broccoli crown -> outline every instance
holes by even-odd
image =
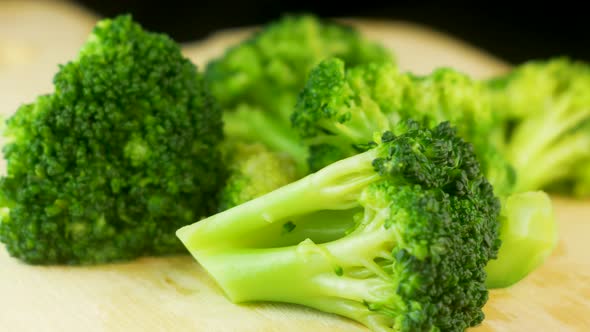
[[[462,140],[447,121],[430,129],[410,120],[404,124],[404,133],[396,135],[389,131],[383,133],[367,151],[334,163],[313,174],[267,194],[179,230],[177,234],[194,256],[235,302],[267,300],[296,303],[355,319],[376,331],[406,331],[461,330],[480,323],[484,316],[481,310],[487,299],[485,266],[489,260],[496,257],[499,246],[498,227],[499,202],[490,185],[482,174],[471,144]],[[319,213],[329,220],[329,213],[338,213],[339,218],[349,218],[353,226],[340,237],[318,244],[309,239],[292,243],[281,242],[286,224],[291,230],[308,216],[316,220]],[[283,225],[281,232],[274,224]],[[351,214],[339,211],[358,211]],[[270,228],[276,233],[264,231]]]
[[[225,148],[226,152],[225,160],[228,167],[229,175],[223,188],[221,189],[218,210],[222,211],[243,203],[274,190],[296,180],[295,164],[293,160],[286,154],[271,151],[263,145],[259,143],[231,143]]]
[[[248,39],[227,50],[225,54],[209,63],[206,70],[206,79],[210,82],[212,91],[224,110],[225,135],[236,139],[261,142],[273,150],[288,153],[297,161],[300,175],[307,175],[306,150],[295,132],[291,129],[289,117],[296,102],[297,95],[304,84],[310,69],[326,57],[337,56],[352,64],[393,61],[390,53],[382,46],[364,39],[354,28],[327,21],[323,21],[311,15],[300,16],[285,16],[281,19],[269,24]]]
[[[590,66],[585,63],[573,61],[566,58],[557,58],[546,61],[531,61],[520,66],[506,76],[496,78],[487,82],[492,109],[496,113],[502,115],[506,137],[505,152],[509,161],[514,165],[518,173],[517,190],[522,191],[549,188],[557,188],[568,193],[583,194],[584,190],[578,188],[588,187],[588,180],[577,169],[590,167]]]
[[[394,130],[403,119],[413,119],[424,125],[431,127],[443,121],[451,121],[457,128],[460,136],[473,143],[485,173],[490,175],[490,181],[503,192],[510,190],[515,180],[515,174],[510,164],[505,160],[500,152],[501,140],[494,129],[497,121],[489,109],[482,86],[460,73],[447,68],[438,69],[428,76],[419,77],[406,73],[400,73],[392,64],[374,63],[346,69],[344,60],[333,58],[324,61],[312,70],[291,118],[294,127],[310,146],[309,165],[313,171],[317,167],[323,167],[334,161],[328,157],[350,156],[367,149],[367,142],[372,140],[374,134],[387,130]],[[328,155],[323,152],[327,150],[332,152]]]
[[[174,232],[177,228],[209,214],[216,208],[213,198],[222,180],[221,158],[217,143],[222,139],[221,113],[209,94],[203,78],[192,63],[182,55],[178,46],[168,36],[146,32],[127,15],[99,21],[76,59],[62,66],[54,78],[54,93],[37,97],[35,102],[23,106],[8,120],[6,134],[11,141],[4,148],[8,174],[0,182],[2,206],[9,209],[0,222],[0,240],[5,243],[10,254],[29,263],[40,264],[89,264],[136,258],[141,255],[178,253],[184,251]]]
[[[495,258],[499,248],[497,216],[499,212],[499,203],[494,196],[492,188],[482,175],[471,145],[461,140],[447,122],[438,126],[432,131],[417,131],[425,135],[416,141],[416,128],[398,138],[390,137],[397,142],[392,149],[404,151],[402,159],[407,162],[396,161],[385,167],[388,173],[400,174],[399,166],[403,167],[404,180],[409,182],[400,185],[399,181],[384,181],[368,187],[362,194],[360,203],[364,208],[364,214],[355,232],[372,232],[376,226],[386,230],[391,229],[391,238],[386,238],[383,243],[388,245],[372,254],[383,272],[391,269],[390,282],[395,292],[391,298],[365,302],[370,311],[389,317],[394,330],[407,331],[427,331],[433,329],[461,331],[468,327],[479,324],[484,318],[481,309],[488,299],[484,285],[486,277],[484,269],[489,260]],[[377,171],[383,173],[383,168],[379,158],[373,161]],[[419,163],[411,159],[424,160]]]
[[[486,199],[470,201],[471,195],[457,195],[437,189],[425,190],[419,186],[393,185],[385,181],[370,186],[363,194],[361,204],[365,209],[361,224],[351,235],[351,239],[355,236],[363,237],[378,232],[389,233],[366,258],[373,258],[377,266],[367,265],[363,267],[375,274],[368,278],[383,289],[384,296],[376,296],[369,293],[363,300],[373,318],[381,320],[380,324],[395,331],[462,331],[481,322],[485,318],[481,310],[487,301],[488,293],[485,287],[486,274],[484,268],[490,259],[495,257],[498,247],[494,239],[497,235],[496,219],[493,215],[497,212],[495,203]],[[488,189],[476,183],[475,191]],[[343,266],[345,278],[351,272]],[[346,266],[347,262],[337,263]],[[488,192],[484,196],[491,197]]]

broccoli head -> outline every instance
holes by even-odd
[[[264,143],[272,150],[289,153],[298,165],[299,176],[307,174],[306,156],[307,150],[291,127],[289,118],[296,101],[298,93],[303,86],[310,69],[326,57],[337,56],[352,64],[360,64],[372,62],[392,62],[392,56],[386,49],[365,39],[353,28],[336,23],[322,20],[310,15],[301,16],[286,16],[279,20],[269,24],[248,39],[228,49],[225,54],[209,63],[206,70],[206,78],[210,82],[213,95],[217,97],[224,111],[225,134],[230,138]]]
[[[506,137],[505,154],[518,173],[517,190],[521,191],[547,189],[557,189],[568,194],[581,195],[588,194],[589,179],[582,170],[590,168],[590,65],[562,58],[557,58],[546,61],[531,61],[520,66],[506,76],[494,78],[488,82],[488,89],[493,111],[503,116],[503,130]]]
[[[231,142],[225,142],[224,150],[225,152],[225,160],[229,173],[227,180],[220,192],[219,206],[218,210],[222,211],[243,203],[281,187],[296,180],[296,171],[294,162],[287,153],[273,152],[260,143],[249,143]]]
[[[376,331],[460,331],[480,323],[484,317],[481,309],[488,299],[485,266],[497,254],[499,201],[494,195],[492,187],[481,173],[471,144],[464,142],[447,122],[429,129],[412,122],[397,127],[398,136],[389,130],[379,136],[368,151],[336,162],[302,179],[255,199],[178,230],[177,234],[193,255],[221,286],[233,302],[276,301],[300,304],[353,319]],[[285,240],[289,233],[297,230],[297,223],[309,218],[318,222],[320,213],[329,220],[332,213],[348,222],[350,228],[339,238],[320,243],[309,238]]]
[[[90,264],[130,259],[143,255],[159,255],[183,252],[184,248],[175,236],[175,229],[215,212],[215,194],[223,179],[222,164],[218,144],[222,139],[221,111],[215,104],[206,87],[205,81],[191,62],[183,57],[177,44],[167,36],[144,31],[130,16],[121,16],[114,19],[105,19],[98,23],[76,59],[62,66],[54,77],[54,93],[40,96],[32,103],[24,105],[7,121],[5,155],[8,173],[0,180],[1,204],[4,210],[0,225],[0,238],[12,256],[32,264]]]

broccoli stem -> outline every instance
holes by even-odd
[[[330,119],[323,119],[318,122],[319,126],[330,132],[337,137],[337,145],[341,145],[344,138],[346,142],[352,145],[368,143],[373,137],[375,133],[381,134],[385,131],[390,130],[390,119],[383,113],[378,105],[367,96],[359,96],[359,105],[355,105],[346,111],[353,115],[344,123]],[[312,138],[309,142],[320,143],[325,143],[329,142],[329,138],[324,142],[314,142]]]
[[[255,239],[248,237],[244,237],[241,246],[247,248],[254,248],[263,247],[268,248],[295,245],[307,239],[311,239],[316,243],[324,243],[338,239],[346,235],[346,232],[353,228],[355,224],[353,218],[361,209],[356,209],[329,211],[321,211],[295,217],[287,221],[280,223],[272,223],[267,227],[259,230]]]
[[[504,288],[510,286],[522,279],[542,264],[553,251],[558,242],[558,233],[550,197],[545,193],[540,191],[514,194],[504,199],[501,219],[500,238],[502,242],[497,259],[489,261],[486,270],[487,275],[486,284],[487,288]]]
[[[402,309],[403,305],[395,293],[396,286],[392,276],[383,272],[373,260],[392,250],[393,243],[391,229],[384,232],[380,230],[361,232],[324,244],[315,244],[309,239],[295,246],[267,249],[224,249],[213,252],[193,252],[225,291],[230,299],[235,303],[256,301],[271,301],[295,303],[351,318],[369,326],[375,324],[376,331],[383,329],[384,319],[390,327],[394,323],[378,312],[369,310],[370,303],[388,303],[385,310],[394,313]],[[359,268],[369,271],[370,277],[356,278],[345,273],[350,269]]]
[[[565,142],[561,140],[564,136],[588,116],[587,112],[572,112],[570,98],[561,98],[546,107],[553,111],[545,112],[538,116],[528,119],[517,128],[511,139],[508,154],[510,159],[517,170],[517,173],[522,175],[517,186],[519,190],[534,190],[543,187],[561,176],[567,176],[558,169],[564,165],[558,163],[576,155],[579,145],[575,144],[571,148],[569,144],[583,142],[565,138]],[[546,161],[552,168],[545,167],[541,171],[538,166],[543,166]],[[586,145],[581,148],[589,150],[590,146]],[[556,176],[552,175],[555,170]],[[557,156],[558,160],[554,160]]]
[[[285,125],[280,119],[274,119],[262,110],[251,108],[238,108],[237,110],[224,112],[223,117],[225,134],[230,137],[250,140],[262,143],[274,151],[283,152],[289,154],[295,162],[299,176],[303,176],[307,174],[307,149],[304,144],[300,142],[297,135],[289,125]]]
[[[552,183],[571,175],[571,166],[574,165],[590,156],[590,138],[585,132],[581,132],[564,139],[557,144],[552,146],[541,154],[529,160],[523,168],[520,174],[526,174],[526,176],[518,177],[516,187],[517,192],[532,190],[539,188],[543,188]]]
[[[178,232],[179,236],[196,232],[201,234],[199,241],[187,239],[189,247],[198,248],[213,248],[223,246],[233,246],[237,244],[236,240],[247,235],[252,237],[252,240],[264,240],[256,233],[262,228],[276,222],[286,222],[295,217],[323,210],[347,210],[358,206],[357,200],[362,190],[369,184],[379,179],[380,175],[374,171],[372,162],[377,156],[377,151],[373,149],[356,156],[339,161],[325,168],[302,179],[275,190],[270,194],[265,195],[215,215],[198,223],[181,228]]]

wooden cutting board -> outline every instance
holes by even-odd
[[[366,331],[364,327],[343,318],[292,305],[270,303],[241,305],[231,304],[202,268],[191,257],[147,258],[128,263],[90,267],[38,267],[25,265],[11,258],[0,247],[0,331],[14,332],[37,331],[200,331],[211,332]],[[546,264],[522,282],[510,289],[493,291],[485,310],[488,319],[476,331],[590,331],[590,260],[587,254],[590,250],[590,201],[582,202],[556,198],[555,207],[560,230],[560,243]],[[39,3],[0,2],[0,115],[9,116],[20,103],[33,100],[35,94],[51,91],[51,79],[57,64],[73,57],[97,18],[81,9],[64,4],[44,1]],[[506,70],[507,66],[496,59],[452,38],[419,26],[400,22],[351,21],[368,36],[395,49],[401,68],[425,74],[437,66],[453,66],[479,78]],[[228,45],[246,36],[251,30],[237,30],[220,33],[200,43],[185,46],[185,53],[199,64],[220,53]]]

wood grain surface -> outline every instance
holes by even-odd
[[[201,267],[191,257],[145,258],[133,262],[92,267],[41,267],[25,265],[9,257],[4,249],[0,247],[0,331],[16,332],[39,331],[199,331],[210,332],[367,331],[364,327],[345,319],[294,305],[267,303],[236,305],[230,303]],[[555,212],[559,221],[560,241],[556,251],[543,266],[519,284],[508,289],[491,291],[490,300],[485,308],[487,319],[475,331],[590,331],[590,239],[590,201],[577,201],[555,198]],[[0,115],[9,116],[20,103],[32,101],[36,94],[51,91],[51,78],[57,69],[57,64],[72,59],[98,17],[70,5],[46,1],[34,3],[15,2],[0,2]],[[364,34],[394,49],[401,68],[424,74],[439,66],[452,66],[477,77],[484,77],[507,70],[507,66],[493,57],[450,37],[419,26],[401,22],[347,20],[360,28]],[[199,65],[221,52],[225,47],[248,35],[251,29],[221,32],[204,41],[184,46],[185,53]]]

